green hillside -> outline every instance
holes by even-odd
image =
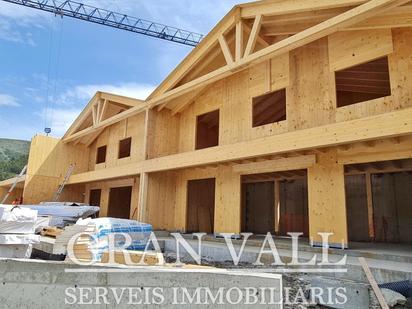
[[[14,176],[17,174],[19,174],[24,165],[27,164],[30,142],[28,141],[8,139],[0,139],[0,181]]]

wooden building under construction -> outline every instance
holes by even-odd
[[[301,232],[316,243],[320,241],[319,232],[332,232],[331,241],[337,246],[353,241],[412,242],[412,2],[404,0],[271,0],[244,4],[234,7],[145,101],[98,91],[61,140],[37,135],[32,141],[23,194],[27,204],[50,200],[71,164],[76,167],[60,199],[100,205],[100,216],[132,218],[151,223],[156,230],[217,233],[225,232],[285,235],[289,232]]]

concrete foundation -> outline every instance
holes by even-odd
[[[189,269],[181,269],[169,267],[152,267],[128,268],[96,266],[82,269],[77,265],[73,265],[61,262],[25,260],[14,260],[0,259],[0,303],[5,305],[9,308],[28,308],[33,309],[90,307],[101,308],[128,308],[132,306],[143,305],[148,308],[181,308],[185,305],[188,309],[196,304],[207,303],[199,307],[208,308],[214,307],[222,301],[219,307],[226,308],[282,308],[280,301],[282,297],[282,281],[280,275],[239,272],[233,272],[211,268]],[[194,294],[198,287],[199,298],[190,299]],[[214,304],[212,298],[218,296]],[[116,296],[120,297],[120,301],[116,301]],[[265,299],[266,304],[259,304]],[[243,295],[239,303],[239,295]]]

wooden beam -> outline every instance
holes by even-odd
[[[249,56],[253,52],[256,45],[257,38],[258,38],[261,27],[262,17],[262,15],[258,14],[260,15],[256,15],[249,37],[244,53],[245,57]]]
[[[372,188],[371,179],[371,175],[368,171],[365,175],[366,186],[367,202],[368,223],[368,228],[369,236],[372,241],[375,239],[374,216],[373,207]]]
[[[374,147],[369,147],[366,145],[358,145],[351,148],[345,151],[340,149],[338,151],[338,162],[341,164],[356,164],[372,162],[385,161],[392,160],[405,159],[412,158],[412,139],[408,138],[398,144],[386,140],[377,142]]]
[[[97,119],[96,110],[97,104],[94,104],[92,107],[92,114],[93,122],[93,126],[95,126],[99,123],[97,123]]]
[[[324,10],[343,7],[349,7],[359,5],[364,3],[369,0],[335,0],[317,1],[297,0],[293,1],[287,0],[282,0],[280,1],[264,1],[256,3],[245,4],[242,8],[241,13],[241,17],[246,19],[249,18],[253,18],[257,14],[261,14],[265,16],[271,16],[284,15],[305,12],[311,12],[317,10]]]
[[[249,174],[265,173],[272,172],[277,172],[308,168],[309,167],[316,163],[316,155],[305,155],[307,156],[302,156],[263,161],[243,164],[234,165],[232,168],[233,172],[238,173],[242,175]]]
[[[187,83],[156,97],[151,98],[147,103],[151,106],[155,106],[185,93],[192,91],[198,87],[202,87],[233,74],[234,71],[244,69],[251,63],[259,63],[275,56],[283,54],[289,51],[315,41],[321,38],[348,27],[365,19],[395,7],[409,2],[411,0],[371,0],[366,3],[332,18],[292,36],[247,56],[246,55],[241,60],[230,66],[225,66]]]
[[[182,101],[176,106],[172,109],[172,114],[173,116],[181,112],[186,109],[189,105],[196,101],[200,96],[204,94],[207,88],[208,87],[204,87],[192,93],[188,94],[188,98],[182,99]]]
[[[270,44],[264,39],[263,38],[261,35],[258,35],[257,38],[257,44],[258,42],[261,46],[265,47],[268,47]],[[244,23],[243,26],[245,30],[245,31],[247,35],[248,33],[249,37],[252,30],[248,25]]]
[[[177,84],[189,71],[199,63],[203,56],[207,54],[211,50],[218,44],[218,39],[219,35],[223,33],[235,25],[235,24],[238,15],[234,13],[238,10],[235,8],[230,11],[209,33],[196,47],[169,75],[155,90],[149,97],[149,100],[155,97],[163,94],[169,90]]]
[[[148,108],[146,103],[142,102],[139,106],[136,106],[113,116],[100,122],[99,124],[94,127],[90,127],[70,135],[71,136],[63,137],[63,140],[62,138],[63,143],[68,143],[73,141],[79,138],[87,135],[91,133],[100,128],[104,128],[118,122],[130,117],[136,114],[143,112]]]
[[[233,57],[231,53],[226,40],[223,35],[222,33],[218,38],[220,46],[226,61],[227,65],[232,65],[234,61],[233,62]]]
[[[99,120],[99,124],[102,121],[105,113],[106,112],[108,103],[106,99],[104,99],[100,113]]]
[[[407,135],[412,133],[412,108],[408,108],[401,110],[392,112],[338,123],[280,134],[243,142],[204,149],[162,157],[146,161],[144,167],[148,172],[182,168],[250,158],[273,154],[279,154],[294,151],[298,151],[328,147],[371,140],[388,138],[398,136]],[[406,155],[412,157],[410,150]]]
[[[388,306],[382,293],[367,264],[365,258],[361,257],[358,258],[358,259],[360,263],[371,286],[375,294],[382,309],[389,309],[389,306]]]
[[[145,101],[143,100],[137,99],[119,95],[103,92],[102,92],[100,98],[101,96],[101,99],[115,102],[119,104],[121,104],[128,107],[134,107],[137,105],[139,105]]]
[[[243,56],[243,42],[244,38],[243,36],[244,32],[243,27],[243,23],[240,19],[236,24],[235,37],[235,61],[239,61]]]

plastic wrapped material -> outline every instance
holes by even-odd
[[[63,202],[64,203],[46,203],[39,205],[25,205],[21,207],[38,211],[38,216],[50,216],[49,226],[65,227],[66,225],[73,224],[80,218],[86,218],[95,214],[101,209],[95,206],[79,206],[73,203],[69,205]]]
[[[76,223],[77,225],[94,226],[94,232],[90,233],[91,236],[86,239],[83,236],[81,245],[78,241],[74,248],[76,256],[86,253],[87,257],[99,262],[104,251],[113,250],[144,250],[151,234],[152,230],[152,225],[132,220],[113,218],[99,218],[97,219],[90,219],[80,220]],[[114,239],[114,248],[109,248],[109,235],[113,235]],[[130,235],[130,245],[126,246],[125,240],[127,241],[123,235],[119,235],[120,233]]]
[[[37,211],[30,209],[17,206],[7,205],[0,205],[0,234],[33,234],[35,231],[35,224],[37,220]]]
[[[35,244],[40,242],[40,237],[39,235],[29,234],[0,234],[0,246],[3,245],[22,245]]]
[[[31,257],[32,249],[32,244],[27,244],[25,245],[0,245],[0,257],[5,258],[21,258],[28,259]]]

